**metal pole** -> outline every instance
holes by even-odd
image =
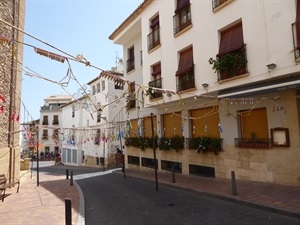
[[[66,179],[69,179],[69,171],[70,170],[66,169]]]
[[[124,179],[126,179],[125,168],[125,153],[123,152],[122,139],[120,126],[120,122],[119,124],[119,134],[120,142],[120,146],[122,153],[122,160],[123,158],[122,166],[122,170],[124,177]]]
[[[71,175],[70,180],[70,186],[73,186],[73,171],[71,169],[70,173],[71,173],[70,177]]]
[[[103,140],[103,172],[105,172],[105,137]]]
[[[72,210],[71,212],[72,206],[71,199],[65,199],[65,225],[72,225]]]
[[[39,140],[38,142],[39,136],[38,138],[39,134],[38,129],[40,128],[36,127],[37,131],[36,132],[36,142],[37,156],[37,186],[39,186]]]
[[[235,172],[233,171],[231,171],[232,185],[232,194],[233,196],[237,196],[237,189],[236,185]]]
[[[151,125],[152,133],[153,149],[154,161],[155,173],[156,189],[157,192],[158,190],[158,186],[157,171],[157,167],[156,152],[156,146],[154,132],[153,117],[153,113],[151,113]]]
[[[175,168],[173,164],[172,167],[172,183],[175,183]]]

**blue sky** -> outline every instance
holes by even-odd
[[[26,0],[25,28],[25,32],[73,56],[81,54],[93,65],[102,69],[107,70],[116,65],[116,56],[122,58],[122,47],[114,44],[108,38],[113,32],[142,2],[142,0],[45,0]],[[71,80],[65,91],[62,87],[47,80],[29,76],[23,71],[22,90],[22,102],[26,106],[21,108],[21,122],[28,121],[39,118],[39,113],[40,107],[44,104],[43,99],[51,95],[60,94],[64,95],[77,93],[80,87],[99,75],[100,71],[96,69],[74,61],[69,61],[73,72],[78,82]],[[25,35],[24,40],[24,44],[23,69],[28,72],[36,73],[49,80],[58,81],[62,80],[66,75],[69,67],[67,62],[62,63],[40,55],[35,53],[33,46],[39,48],[61,55],[65,55],[64,54],[35,39]]]

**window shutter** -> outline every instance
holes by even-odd
[[[164,114],[163,117],[164,135],[164,137],[169,138],[176,136],[176,135],[181,136],[182,136],[182,125],[181,112],[175,112],[177,113]]]
[[[192,69],[193,65],[193,48],[190,48],[180,53],[180,57],[178,69],[176,73],[176,76],[184,75],[187,72]]]
[[[157,16],[153,19],[152,19],[151,23],[150,28],[152,28],[152,29],[159,26],[159,16]]]
[[[297,50],[300,50],[300,0],[297,0],[296,17],[296,38],[297,44],[296,42]]]
[[[152,66],[152,76],[156,76],[160,74],[161,74],[161,65],[159,62],[159,64]]]
[[[220,43],[219,54],[217,55],[222,55],[242,48],[244,44],[243,37],[242,23],[240,23],[222,32],[221,33],[221,39]]]
[[[188,5],[190,1],[188,0],[177,0],[177,6],[175,12],[178,12],[179,11],[187,5]]]

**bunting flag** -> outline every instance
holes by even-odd
[[[221,134],[223,132],[220,120],[219,121],[218,125],[220,132]]]
[[[60,62],[63,63],[65,63],[63,62],[67,59],[64,56],[53,53],[42,49],[38,48],[35,47],[34,49],[36,53],[49,58]]]
[[[0,108],[0,113],[3,113],[5,108],[4,109],[4,105],[3,104]]]
[[[12,122],[15,118],[15,116],[16,112],[14,112],[10,118],[9,122]]]
[[[207,132],[208,128],[206,123],[205,122],[204,131]]]
[[[20,117],[19,113],[15,112],[14,112],[11,117],[10,116],[9,122],[12,122],[14,120],[17,122],[19,122]]]

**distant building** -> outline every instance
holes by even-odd
[[[88,82],[90,90],[88,95],[84,95],[80,98],[73,101],[61,107],[62,111],[62,124],[61,132],[63,133],[62,150],[62,160],[64,164],[73,165],[83,165],[95,167],[107,167],[115,164],[115,155],[117,148],[124,144],[125,130],[125,119],[126,109],[124,108],[125,102],[124,93],[126,90],[123,84],[115,82],[110,82],[101,76],[108,74],[122,78],[124,73],[122,73],[123,67],[122,60],[120,60],[118,66],[109,71],[102,71],[99,76]]]
[[[15,177],[19,179],[20,173],[20,148],[19,144],[20,136],[20,122],[19,124],[21,102],[22,66],[18,63],[23,61],[23,44],[24,34],[13,27],[14,26],[22,30],[24,29],[25,5],[25,1],[7,0],[2,0],[0,6],[0,19],[10,24],[8,25],[2,22],[0,24],[0,60],[1,64],[0,75],[0,174],[5,174],[10,181]]]
[[[41,147],[40,152],[44,156],[49,155],[51,152],[55,154],[60,151],[61,145],[60,127],[62,124],[62,113],[61,106],[70,102],[73,100],[73,97],[68,95],[54,95],[48,97],[44,99],[44,104],[45,105],[41,106],[40,113],[39,136],[39,144]]]

